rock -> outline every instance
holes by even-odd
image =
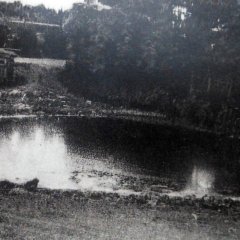
[[[55,191],[52,193],[52,197],[56,199],[60,199],[61,197],[61,193],[57,191]]]
[[[20,95],[20,91],[18,90],[13,90],[9,92],[9,95],[12,96],[19,96]]]
[[[113,200],[109,197],[107,197],[106,196],[105,201],[110,202]]]
[[[128,197],[128,202],[131,203],[135,203],[136,201],[136,196],[132,194],[131,193]]]
[[[65,191],[62,193],[64,197],[70,197],[71,198],[73,193],[70,191]]]
[[[225,208],[229,208],[232,207],[232,206],[234,202],[231,198],[226,198],[228,199],[224,199],[223,204]]]
[[[36,191],[39,181],[36,177],[35,179],[32,180],[27,182],[27,183],[24,184],[24,188],[29,191]]]
[[[141,196],[136,196],[136,203],[139,205],[144,205],[148,203],[146,202],[148,202],[146,198]]]
[[[204,195],[202,198],[203,201],[206,202],[212,202],[216,199],[215,198],[214,196]]]
[[[90,193],[90,196],[89,197],[94,200],[98,200],[102,199],[103,196],[101,192],[94,192]]]
[[[0,183],[0,190],[1,192],[6,193],[7,191],[7,193],[11,190],[16,186],[15,184],[8,181],[3,181],[1,182]]]
[[[72,196],[72,200],[74,201],[78,201],[80,199],[78,195],[79,194],[74,193]]]
[[[223,202],[223,201],[220,197],[218,198],[215,197],[214,202],[213,200],[214,205],[219,206],[217,207],[222,207],[224,205]]]
[[[88,100],[86,102],[87,105],[91,106],[92,105],[92,101]]]
[[[24,189],[19,187],[15,188],[14,188],[9,191],[9,194],[14,195],[20,195],[25,194],[28,192]]]
[[[170,199],[168,195],[162,195],[164,196],[160,196],[157,201],[157,205],[168,204],[170,204]]]
[[[151,191],[162,193],[164,189],[165,191],[168,187],[165,185],[153,185],[152,187],[151,185],[151,189],[150,187]]]
[[[183,199],[180,197],[173,197],[170,199],[172,204],[177,205],[181,205],[183,203]]]
[[[148,201],[148,204],[153,208],[157,206],[158,204],[159,206],[159,203],[157,199],[152,199]]]
[[[197,214],[193,213],[192,214],[193,217],[197,222],[198,218]]]
[[[236,228],[230,227],[228,230],[229,233],[236,234],[237,230]]]
[[[184,197],[184,202],[189,205],[192,206],[193,206],[195,201],[196,201],[196,196],[194,195],[188,195]]]
[[[202,205],[203,207],[215,210],[218,210],[219,208],[220,201],[219,203],[218,200],[215,198],[217,197],[205,195],[201,200],[202,201]]]

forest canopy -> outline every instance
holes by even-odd
[[[132,107],[163,112],[172,121],[179,119],[208,128],[236,128],[240,117],[239,109],[240,105],[240,81],[239,77],[240,49],[240,2],[235,0],[118,0],[102,0],[101,3],[111,7],[99,9],[94,6],[86,4],[74,4],[71,10],[58,12],[47,9],[43,6],[33,7],[27,10],[24,6],[18,8],[22,11],[12,10],[7,15],[12,16],[19,16],[37,21],[60,24],[62,28],[60,32],[45,33],[44,42],[40,51],[37,44],[33,51],[27,52],[26,56],[36,56],[62,58],[68,58],[70,62],[59,80],[71,91],[78,95],[94,100],[125,107]],[[24,49],[24,41],[19,41],[17,47]],[[7,29],[1,28],[1,35],[5,36]],[[3,2],[0,4],[0,11],[4,12]],[[28,34],[19,34],[19,40]],[[33,33],[33,40],[36,33]]]

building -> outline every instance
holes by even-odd
[[[97,5],[98,4],[98,0],[84,0],[85,4],[92,5]]]
[[[12,51],[7,50],[2,48],[0,48],[0,84],[11,82],[14,80],[14,57],[18,56]]]

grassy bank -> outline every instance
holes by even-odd
[[[115,194],[97,194],[74,192],[68,192],[40,190],[32,193],[22,189],[16,189],[6,193],[0,193],[0,239],[109,239],[185,239],[239,239],[240,233],[240,207],[229,208],[225,211],[210,209],[192,205],[168,203],[160,201],[158,205],[152,205],[147,202],[134,201],[134,198],[130,197],[121,198]]]

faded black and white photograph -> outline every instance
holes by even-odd
[[[0,240],[240,240],[240,0],[19,0],[0,0]]]

